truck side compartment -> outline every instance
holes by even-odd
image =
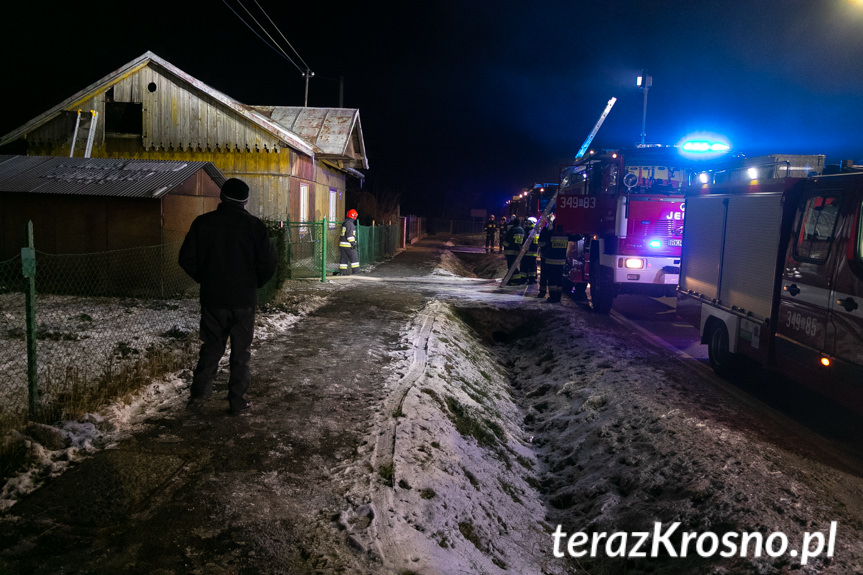
[[[747,357],[839,398],[860,400],[863,380],[863,234],[860,221],[863,202],[863,173],[731,182],[693,187],[686,191],[686,217],[678,298],[678,314],[700,329],[702,343],[707,344],[712,367],[719,373],[731,373],[741,357]]]

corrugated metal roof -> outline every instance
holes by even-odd
[[[359,114],[359,110],[346,108],[319,108],[276,106],[252,106],[252,108],[293,133],[316,146],[319,150],[318,157],[350,161],[359,159],[359,167],[368,168]],[[356,145],[352,155],[349,149],[354,136]]]
[[[9,192],[151,198],[160,198],[202,169],[221,187],[226,178],[211,162],[193,162],[150,160],[18,156],[0,156],[0,193]]]

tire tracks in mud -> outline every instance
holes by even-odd
[[[370,489],[369,498],[377,519],[369,528],[374,541],[375,550],[385,565],[391,567],[407,563],[407,557],[402,546],[381,512],[393,507],[395,495],[394,489],[395,475],[394,462],[399,421],[405,399],[424,374],[428,365],[428,345],[435,323],[435,317],[425,311],[434,300],[429,300],[422,311],[412,319],[413,326],[408,332],[407,338],[413,344],[407,369],[385,401],[379,416],[377,439],[372,452],[372,466],[375,471],[388,470],[390,477],[390,484],[384,489]]]

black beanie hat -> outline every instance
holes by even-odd
[[[249,198],[249,188],[247,184],[241,180],[236,178],[231,178],[224,183],[221,189],[220,199],[224,201],[227,200],[243,204],[247,203]]]

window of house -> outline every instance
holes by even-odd
[[[329,204],[328,225],[330,229],[335,229],[336,225],[337,213],[337,188],[330,188],[329,193]]]
[[[105,101],[105,131],[107,135],[115,136],[141,136],[143,133],[143,108],[141,103],[121,102],[111,102]]]
[[[299,213],[299,218],[300,222],[307,222],[309,217],[308,213],[309,207],[309,188],[308,184],[300,184],[300,191],[299,198],[300,202]],[[308,232],[308,227],[303,225],[300,229],[300,233],[301,237],[306,235]]]
[[[799,226],[794,253],[797,260],[815,263],[823,263],[827,260],[834,236],[835,229],[838,219],[840,197],[820,195],[809,198],[806,203]]]

